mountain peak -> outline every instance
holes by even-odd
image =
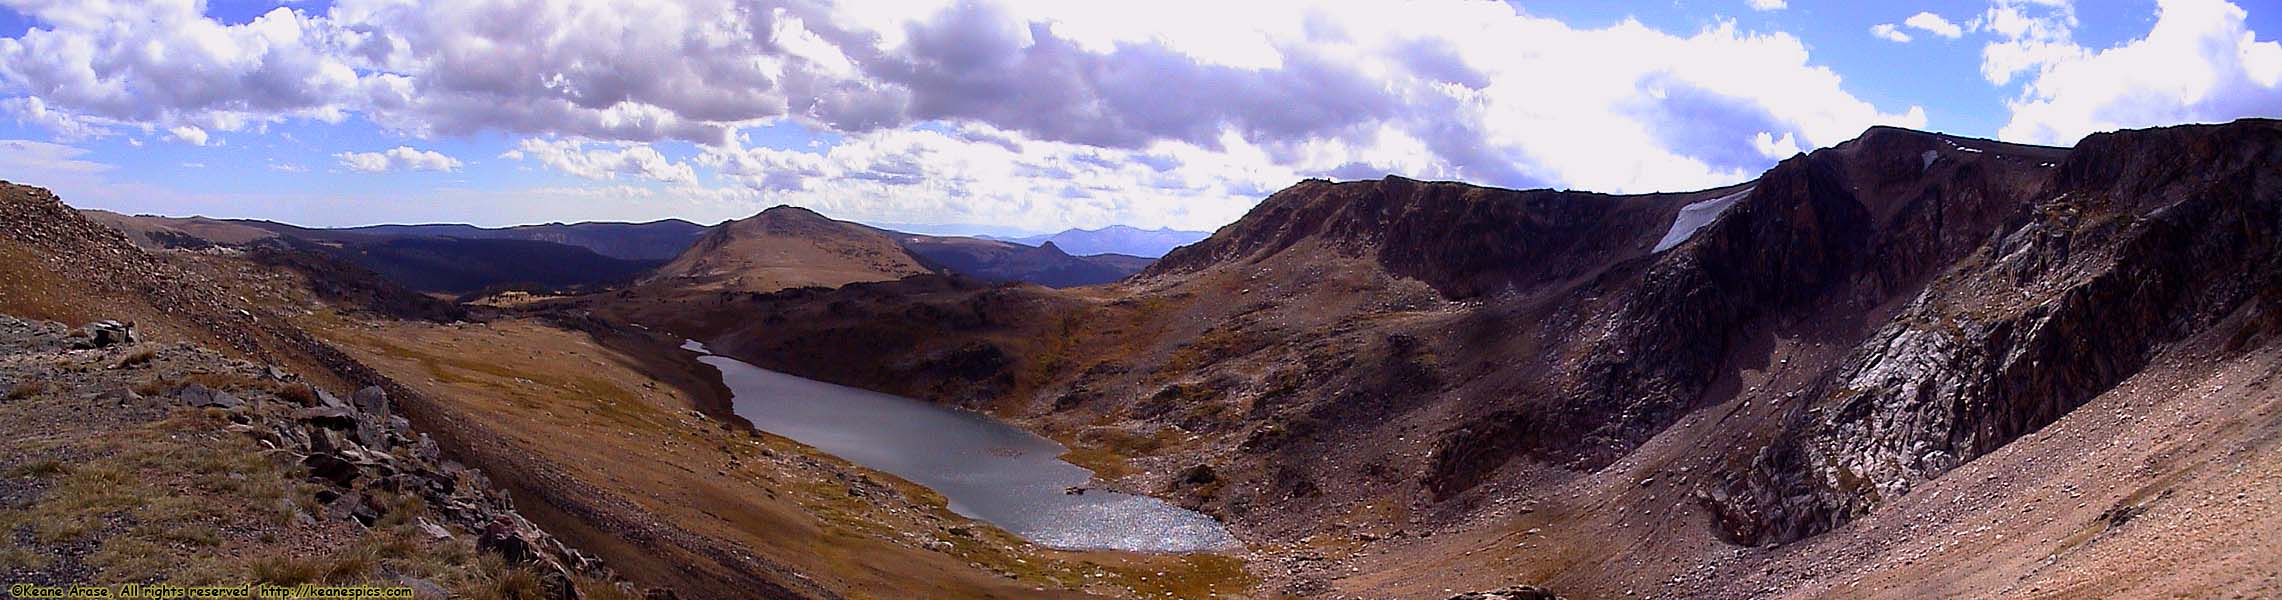
[[[907,251],[888,232],[852,223],[835,220],[806,208],[780,204],[747,218],[729,222],[710,231],[679,256],[657,270],[649,282],[679,281],[697,288],[765,292],[794,287],[820,286],[833,287],[859,281],[884,281],[932,271]]]
[[[811,209],[785,204],[780,204],[766,209],[755,215],[756,217],[763,216],[782,218],[790,217],[824,219],[828,218]]]

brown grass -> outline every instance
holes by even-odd
[[[862,470],[786,439],[725,431],[714,422],[691,417],[687,398],[631,369],[637,362],[590,343],[581,335],[522,321],[496,321],[483,329],[389,323],[376,331],[366,323],[326,329],[335,342],[398,381],[412,382],[445,410],[443,418],[498,446],[476,448],[558,467],[584,488],[640,511],[639,520],[662,522],[785,565],[851,597],[979,598],[1035,596],[1034,587],[1067,590],[1088,586],[1123,588],[1152,598],[1177,589],[1181,598],[1236,593],[1248,586],[1239,560],[1226,557],[1057,552],[1031,546],[1002,531],[949,512],[939,494],[889,476]],[[687,569],[707,569],[718,563],[683,550],[645,547],[590,529],[581,534],[604,538],[582,543],[629,576],[669,585],[692,578]],[[852,497],[839,475],[861,475],[897,490],[896,496]],[[972,537],[933,536],[954,546],[934,552],[906,539],[952,526],[972,531]],[[454,589],[474,597],[515,597],[523,588],[508,581]],[[544,506],[523,506],[544,527],[581,527],[548,520]],[[585,441],[579,444],[551,443],[568,437]]]
[[[4,398],[10,401],[26,399],[46,393],[52,389],[52,385],[45,381],[32,380],[19,382],[10,387]]]
[[[314,388],[308,384],[296,382],[278,387],[273,393],[281,399],[286,401],[305,406],[312,406],[318,403],[318,397]]]
[[[113,368],[123,369],[143,366],[152,362],[156,357],[156,350],[144,348],[133,351],[114,364]]]

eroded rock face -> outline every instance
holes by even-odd
[[[2269,121],[2110,134],[2089,137],[2064,164],[2040,202],[2025,206],[2008,230],[1916,298],[1908,309],[1856,349],[1770,447],[1763,448],[1733,483],[1703,494],[1727,534],[1742,543],[1784,542],[1827,531],[1926,480],[2045,426],[2140,370],[2158,350],[2204,330],[2282,283],[2282,127]]]
[[[2032,161],[2055,149],[2009,148],[2001,159],[1953,150],[1929,164],[1920,154],[1951,143],[1933,134],[1881,128],[1845,145],[1786,160],[1766,173],[1714,221],[1667,249],[1617,262],[1545,311],[1552,316],[1519,326],[1515,335],[1541,335],[1542,345],[1557,349],[1542,367],[1549,390],[1487,381],[1482,393],[1514,398],[1449,432],[1438,445],[1426,485],[1436,498],[1446,498],[1470,488],[1518,455],[1585,470],[1610,464],[1691,411],[1722,401],[1711,387],[1738,359],[1746,339],[1788,322],[1845,322],[1842,316],[1868,313],[1895,296],[1915,293],[1938,268],[1967,256],[2000,225],[2004,207],[2029,194],[2041,177]],[[1814,334],[1843,344],[1866,331],[1818,326]]]

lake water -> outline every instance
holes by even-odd
[[[1064,490],[1090,481],[1092,472],[1057,458],[1066,450],[1060,444],[985,415],[765,370],[736,360],[708,353],[697,360],[718,368],[733,396],[734,411],[761,430],[802,442],[844,459],[927,486],[948,498],[952,511],[996,525],[1037,544],[1059,549],[1107,549],[1146,552],[1182,552],[1227,549],[1239,545],[1220,523],[1208,516],[1150,497],[1096,490],[1070,495]],[[705,354],[704,345],[690,340],[683,348]]]

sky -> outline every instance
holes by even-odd
[[[1366,179],[1388,176],[1622,193],[1693,190],[1743,182],[1790,155],[1843,142],[1875,124],[2060,146],[2097,131],[2282,114],[2282,6],[2247,0],[1937,0],[1922,2],[1783,0],[1544,1],[1162,0],[1111,3],[1062,0],[330,0],[0,0],[0,179],[48,187],[74,205],[136,213],[262,218],[314,226],[448,221],[484,225],[681,218],[709,224],[790,203],[842,218],[935,233],[1030,233],[1115,224],[1208,230],[1236,219],[1265,196],[1305,178]]]

